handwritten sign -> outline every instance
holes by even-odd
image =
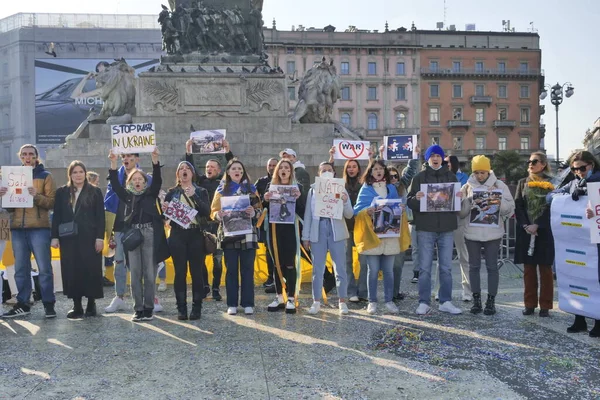
[[[2,207],[7,208],[33,208],[33,197],[28,193],[28,188],[33,186],[32,167],[28,166],[2,166],[2,173],[3,181],[2,185],[8,188],[7,192],[2,198]]]
[[[419,157],[415,150],[417,144],[417,135],[400,135],[396,136],[384,136],[384,143],[383,160],[403,160],[405,161],[418,158]]]
[[[167,218],[181,226],[185,229],[188,229],[190,225],[193,221],[198,212],[197,210],[185,204],[174,198],[170,202],[164,213]]]
[[[315,205],[314,214],[320,217],[330,218],[339,220],[343,218],[343,203],[342,196],[345,192],[345,183],[343,179],[333,178],[326,178],[316,177],[313,191],[315,200]]]
[[[334,159],[357,160],[369,160],[369,149],[371,145],[369,141],[353,141],[340,139],[336,139],[332,142],[335,149]]]
[[[600,183],[587,183],[588,194],[589,200],[590,205],[593,212],[593,217],[592,222],[590,225],[590,235],[591,243],[600,243]]]
[[[155,123],[139,123],[133,124],[111,125],[112,143],[113,153],[118,154],[147,153],[152,153],[156,146],[155,127]]]
[[[10,221],[10,217],[8,213],[6,212],[0,212],[0,241],[11,241]]]

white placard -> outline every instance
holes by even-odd
[[[573,201],[571,196],[555,196],[551,205],[551,228],[554,239],[555,259],[558,291],[559,307],[563,311],[596,319],[600,319],[600,291],[598,249],[598,245],[589,242],[590,228],[597,231],[596,219],[586,219],[586,213],[587,201],[586,197],[580,197],[580,201]],[[599,190],[590,188],[591,183],[588,183],[588,193],[592,190]]]
[[[181,226],[185,229],[188,229],[198,212],[197,210],[178,200],[173,198],[170,202],[164,213],[167,218]]]
[[[151,153],[152,153],[156,146],[155,127],[155,123],[138,123],[134,124],[111,125],[112,145],[113,154]]]
[[[456,194],[460,192],[460,183],[456,182],[451,182],[449,183],[421,184],[421,190],[424,194],[420,201],[420,212],[451,212],[460,211],[461,205],[460,199],[457,199]]]
[[[205,130],[192,132],[190,135],[190,139],[192,139],[192,154],[222,154],[226,153],[223,142],[226,138],[226,129],[217,129],[215,130]]]
[[[591,243],[600,243],[600,183],[587,183],[588,199],[592,210],[594,214],[593,223],[590,224],[590,237]]]
[[[333,140],[333,145],[335,148],[334,159],[351,160],[369,160],[369,150],[371,145],[369,141],[357,141],[338,139]]]
[[[314,211],[315,215],[319,217],[330,218],[339,220],[343,218],[343,213],[344,203],[341,196],[345,193],[345,183],[343,179],[335,178],[328,178],[316,177],[313,191],[313,195],[315,199],[315,207]]]
[[[2,198],[2,208],[33,208],[33,197],[29,193],[28,188],[33,186],[33,168],[30,166],[2,166],[2,186],[9,188],[7,192]]]

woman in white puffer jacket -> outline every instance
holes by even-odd
[[[475,315],[482,312],[486,315],[492,315],[496,313],[495,302],[499,284],[498,259],[499,248],[504,234],[504,220],[514,213],[515,203],[509,189],[505,183],[497,179],[491,169],[491,164],[488,158],[482,155],[473,157],[472,164],[472,174],[461,190],[463,194],[462,206],[460,217],[466,219],[465,239],[469,257],[469,275],[473,296],[473,305],[470,311]],[[484,252],[488,277],[488,295],[484,310],[482,307],[480,275],[482,247]],[[502,191],[501,199],[494,195],[494,191]]]

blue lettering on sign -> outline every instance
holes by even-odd
[[[566,252],[571,253],[577,254],[586,255],[586,252],[578,250],[568,249],[566,249]]]
[[[571,288],[582,290],[588,291],[588,288],[574,285],[569,285],[570,289]]]
[[[577,219],[580,220],[584,218],[582,216],[574,215],[561,214],[561,218],[573,219]]]

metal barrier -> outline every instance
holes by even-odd
[[[516,219],[514,214],[509,218],[504,221],[504,234],[501,243],[499,251],[498,262],[498,268],[500,269],[506,264],[513,267],[522,274],[524,272],[522,267],[515,264],[512,260],[511,255],[511,251],[515,252],[514,251],[515,247],[510,244],[516,242]]]

